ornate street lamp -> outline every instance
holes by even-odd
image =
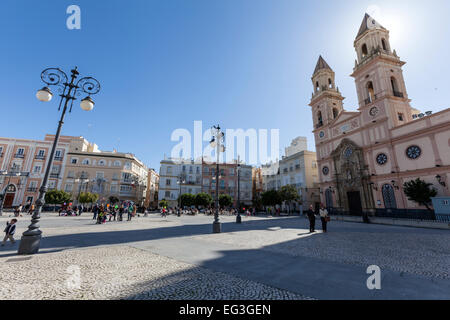
[[[44,70],[41,74],[41,80],[49,86],[56,86],[59,90],[61,98],[58,109],[59,111],[63,105],[63,108],[47,165],[41,187],[40,188],[35,210],[32,216],[31,223],[28,228],[23,234],[19,247],[18,254],[33,254],[37,253],[39,249],[42,232],[39,228],[40,214],[45,203],[45,196],[47,189],[48,180],[60,134],[66,112],[70,103],[69,113],[71,112],[74,100],[83,93],[88,94],[81,102],[81,109],[88,111],[92,110],[94,103],[89,95],[97,94],[100,90],[100,83],[95,79],[91,77],[85,77],[75,81],[79,74],[76,67],[71,70],[70,83],[65,72],[58,68],[49,68]],[[43,102],[47,102],[51,100],[53,95],[50,89],[47,86],[37,91],[36,97]]]
[[[238,192],[237,206],[238,211],[236,219],[236,223],[242,223],[241,214],[240,216],[241,211],[240,204],[240,164],[239,155],[238,158],[237,170],[238,180],[238,188],[237,192]]]
[[[225,152],[225,146],[223,145],[224,139],[224,133],[220,130],[220,126],[218,125],[211,128],[212,132],[212,138],[210,142],[211,147],[216,148],[217,159],[216,166],[216,195],[215,204],[216,208],[214,216],[213,229],[213,233],[221,233],[221,226],[219,220],[219,170],[220,152]]]

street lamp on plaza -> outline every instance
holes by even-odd
[[[36,95],[37,99],[43,102],[47,102],[52,99],[53,94],[48,86],[53,86],[57,87],[61,99],[59,103],[58,111],[63,108],[47,165],[41,187],[40,188],[35,210],[32,216],[31,223],[28,228],[28,230],[23,233],[19,247],[18,254],[33,254],[37,253],[39,249],[42,232],[39,228],[40,214],[45,203],[45,196],[47,189],[48,180],[60,134],[67,108],[69,107],[69,113],[72,111],[73,101],[83,93],[88,94],[85,98],[81,100],[81,108],[86,111],[93,110],[94,103],[90,96],[96,94],[100,91],[100,84],[95,78],[89,77],[84,77],[75,82],[79,74],[76,67],[71,70],[70,81],[66,73],[58,68],[49,68],[44,70],[41,74],[41,79],[47,86],[39,90]]]
[[[236,219],[236,223],[242,223],[242,221],[240,213],[241,209],[240,211],[240,164],[239,155],[238,158],[237,170],[238,180],[238,197],[237,201],[238,211]]]
[[[224,141],[224,133],[219,129],[221,129],[219,125],[211,127],[212,133],[212,138],[210,142],[210,146],[216,149],[217,163],[216,161],[216,195],[215,204],[216,208],[214,216],[213,229],[213,233],[221,233],[221,226],[219,220],[219,170],[220,152],[225,152],[225,146],[223,145]]]
[[[177,183],[179,186],[179,202],[178,200],[179,206],[179,210],[181,210],[181,188],[182,184],[184,184],[187,182],[180,176],[177,181]]]

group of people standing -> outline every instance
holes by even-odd
[[[136,214],[137,210],[137,206],[131,203],[126,203],[121,205],[113,205],[107,204],[106,206],[102,204],[101,206],[95,205],[93,209],[93,220],[96,220],[96,224],[105,224],[109,216],[109,221],[123,221],[123,213],[127,214],[127,221],[131,221]]]
[[[315,211],[313,205],[310,205],[310,206],[306,213],[310,226],[310,233],[316,232],[315,231],[315,225],[316,217],[318,214],[322,223],[322,229],[325,234],[327,231],[327,224],[330,220],[330,218],[327,210],[323,204],[320,204],[320,208],[318,213]]]

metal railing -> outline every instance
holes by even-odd
[[[432,211],[421,209],[375,209],[375,213],[371,212],[354,212],[346,211],[336,208],[327,208],[330,215],[341,216],[358,216],[363,217],[365,213],[369,218],[372,217],[385,218],[400,219],[411,220],[432,221],[436,221],[436,214]],[[444,219],[448,219],[450,223],[450,216],[441,218]]]
[[[16,158],[20,158],[22,159],[26,156],[24,154],[15,154],[14,157]]]
[[[27,192],[37,192],[38,188],[36,187],[29,187],[28,189],[27,187]]]
[[[45,160],[45,156],[37,155],[35,157],[36,160]]]

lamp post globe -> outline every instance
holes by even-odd
[[[43,102],[49,102],[52,98],[53,95],[51,91],[48,87],[43,87],[43,88],[37,91],[36,95],[37,99]]]
[[[85,111],[91,111],[94,107],[95,103],[94,102],[90,97],[90,96],[85,97],[87,98],[82,99],[81,103],[80,104],[81,108]]]

